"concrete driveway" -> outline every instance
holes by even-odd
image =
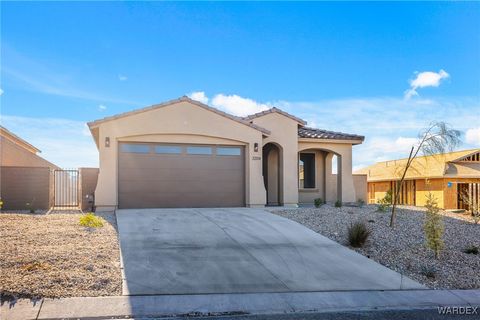
[[[124,271],[124,294],[138,295],[153,294],[245,293],[250,292],[329,291],[338,290],[379,290],[422,289],[422,285],[322,236],[299,224],[260,209],[238,208],[196,209],[141,209],[117,210],[117,218]]]

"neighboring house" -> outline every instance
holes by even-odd
[[[30,167],[48,167],[54,169],[59,167],[39,156],[40,150],[2,126],[0,126],[0,166]]]
[[[0,125],[0,196],[4,204],[2,208],[12,210],[32,208],[33,209],[48,209],[52,204],[53,194],[51,174],[52,170],[60,168],[39,156],[40,150]]]
[[[424,206],[426,202],[426,197],[430,192],[437,198],[440,207],[446,209],[469,209],[467,202],[479,205],[480,199],[480,149],[474,149],[429,156],[423,156],[415,159],[407,173],[405,181],[398,200],[402,204]],[[407,159],[380,162],[356,172],[366,174],[368,182],[368,203],[376,203],[385,196],[387,191],[392,189],[395,194],[395,189],[405,167]],[[462,194],[470,200],[464,203]]]
[[[95,190],[98,172],[98,168],[83,168],[68,170],[64,170],[39,156],[40,150],[0,125],[0,196],[4,204],[2,209],[11,210],[39,209],[48,211],[51,207],[62,208],[81,209],[86,210],[91,208],[92,195]]]
[[[175,100],[91,122],[88,124],[99,151],[100,169],[95,196],[95,203],[98,210],[108,210],[116,208],[173,207],[212,207],[281,205],[292,206],[305,202],[311,203],[316,196],[331,201],[353,202],[357,200],[352,172],[352,146],[363,143],[364,137],[356,135],[333,132],[305,127],[305,121],[275,108],[243,118],[230,115],[184,96]],[[335,154],[338,160],[338,175],[332,175],[332,159]],[[299,160],[303,168],[302,181],[299,180]]]

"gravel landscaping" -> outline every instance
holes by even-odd
[[[335,241],[347,246],[347,228],[356,221],[364,221],[371,231],[370,237],[364,247],[352,249],[390,268],[434,289],[467,289],[480,288],[480,254],[468,254],[463,252],[467,247],[472,246],[480,247],[480,224],[474,224],[471,218],[462,214],[441,211],[445,228],[444,240],[445,247],[437,261],[434,257],[434,253],[426,247],[423,229],[424,215],[424,209],[413,207],[401,207],[398,211],[396,228],[392,230],[389,226],[390,212],[378,212],[375,204],[361,207],[345,207],[338,208],[328,205],[324,205],[319,208],[275,209],[269,209],[273,213],[300,223],[313,230]],[[425,270],[434,270],[434,277],[427,277]]]
[[[2,237],[2,245],[0,249],[0,291],[2,299],[47,297],[102,296],[121,295],[122,289],[119,249],[115,217],[113,213],[97,215],[105,219],[104,226],[100,228],[86,228],[79,225],[80,213],[47,214],[0,213],[0,233]]]

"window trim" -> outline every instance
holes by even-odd
[[[313,190],[318,189],[317,184],[317,178],[316,173],[317,175],[316,164],[316,153],[312,152],[301,152],[303,153],[299,153],[298,160],[299,158],[298,171],[299,172],[298,179],[298,186],[299,190]],[[304,168],[303,186],[300,185],[300,180],[301,182],[300,175],[300,166],[301,156],[303,155],[311,155],[313,159],[313,174],[312,172],[313,178],[313,185],[309,187],[306,187],[305,184],[306,179],[304,178],[306,177],[305,172],[305,161],[303,166]]]

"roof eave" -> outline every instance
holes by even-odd
[[[87,123],[90,129],[97,127],[103,123],[115,120],[145,112],[157,109],[163,107],[186,101],[190,103],[198,106],[204,109],[215,113],[226,118],[244,125],[259,131],[268,136],[272,133],[268,130],[255,124],[249,122],[241,118],[232,115],[192,99],[186,96],[184,96],[179,98],[158,104],[135,110],[93,121]]]
[[[336,143],[351,144],[355,145],[362,144],[365,138],[361,139],[339,139],[319,138],[306,138],[298,137],[298,141],[301,142],[317,142]]]
[[[252,120],[270,114],[276,113],[284,116],[292,120],[296,121],[299,125],[303,126],[308,125],[306,121],[302,119],[292,115],[282,110],[275,107],[274,107],[267,110],[250,115],[247,116],[242,119],[248,120]]]

